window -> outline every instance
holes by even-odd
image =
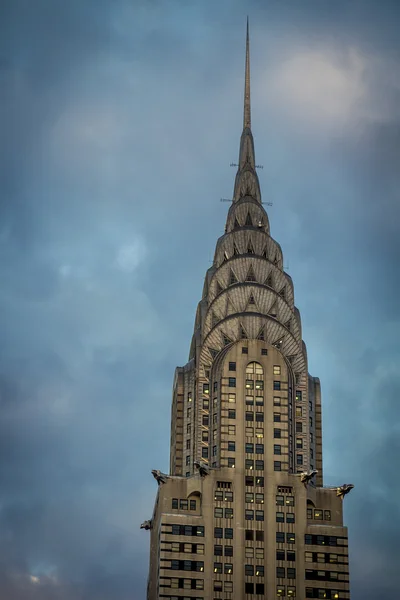
[[[252,565],[245,565],[245,576],[254,576],[254,566]]]
[[[302,392],[298,390],[296,392],[296,400],[297,402],[301,402],[302,400]]]
[[[283,524],[284,520],[284,513],[282,512],[276,512],[276,522],[282,522]]]
[[[180,503],[180,509],[183,510],[188,510],[188,500],[182,500],[181,498]]]
[[[276,589],[276,595],[279,597],[285,596],[285,586],[279,585],[278,585]]]
[[[229,377],[228,380],[228,386],[231,387],[236,387],[236,378],[232,377]]]
[[[248,541],[253,541],[254,537],[254,531],[252,530],[245,530],[245,540]]]
[[[314,509],[314,519],[318,520],[322,520],[323,518],[323,511],[319,509]]]
[[[234,425],[228,425],[228,434],[231,435],[235,435],[236,433],[236,426]]]
[[[233,582],[227,581],[225,581],[224,584],[224,591],[227,592],[233,592]]]
[[[313,408],[311,400],[309,400],[309,410],[312,411],[313,409]]]
[[[279,381],[274,381],[273,384],[273,390],[281,390],[281,382]]]
[[[260,510],[256,510],[255,513],[256,517],[256,521],[264,521],[264,511]]]
[[[256,559],[263,560],[264,560],[264,548],[256,548],[255,551],[255,555]]]
[[[236,371],[236,362],[229,362],[229,371]]]
[[[300,417],[301,419],[302,415],[302,407],[300,406],[296,406],[296,417]]]
[[[255,500],[257,504],[264,504],[264,494],[262,493],[256,493],[255,496]]]
[[[245,452],[248,453],[253,453],[254,451],[254,444],[250,443],[246,443],[245,446]]]
[[[273,417],[273,421],[275,422],[279,422],[281,421],[281,417],[280,413],[274,413]]]
[[[264,414],[261,412],[256,412],[256,422],[264,422]]]
[[[214,508],[214,517],[217,518],[222,518],[223,516],[223,509],[221,508],[216,508],[218,507]]]
[[[209,394],[209,385],[208,383],[204,383],[203,386],[203,394]]]
[[[281,375],[281,367],[278,365],[274,365],[273,368],[273,374],[276,375]]]
[[[286,542],[289,544],[295,544],[295,534],[293,533],[287,533],[286,536]]]
[[[253,396],[246,396],[245,401],[246,405],[249,406],[253,406],[254,404],[254,400]]]
[[[317,553],[316,562],[321,563],[325,563],[325,553]]]
[[[222,581],[214,581],[214,591],[222,591]]]
[[[173,500],[172,498],[172,509],[178,509],[178,499],[174,498]]]
[[[225,528],[225,539],[233,539],[233,528]]]
[[[233,409],[229,409],[228,412],[228,418],[231,419],[235,419],[236,417],[236,411]]]
[[[264,531],[256,531],[255,534],[256,534],[255,537],[256,541],[263,542],[264,540]]]
[[[264,404],[264,400],[263,396],[256,396],[256,406],[263,406]]]
[[[202,431],[202,441],[208,442],[208,436],[209,438],[208,432],[209,431]]]
[[[336,554],[328,554],[328,562],[330,563],[337,564],[338,562],[338,555]]]
[[[264,429],[262,428],[256,428],[256,432],[255,433],[257,438],[263,438],[264,434]]]
[[[190,455],[187,455],[186,458],[186,465],[190,465]]]
[[[254,548],[250,547],[245,547],[245,557],[248,558],[254,558]]]
[[[264,487],[264,477],[256,477],[255,480],[255,485],[260,487]]]
[[[313,421],[312,417],[309,417],[309,422],[311,428],[313,425]]]
[[[310,433],[310,444],[314,443],[313,442],[313,433]]]
[[[285,560],[285,552],[280,550],[277,550],[276,553],[276,560],[281,561]]]
[[[274,471],[281,471],[281,462],[279,461],[274,461]]]
[[[231,491],[225,491],[225,501],[232,502],[233,502],[233,492]]]
[[[303,455],[301,454],[297,454],[296,459],[296,461],[297,465],[303,465]]]
[[[217,446],[215,446],[217,445],[213,446],[212,451],[212,455],[213,457],[217,455]]]
[[[190,419],[191,415],[191,407],[188,407],[187,410],[187,418]]]
[[[229,556],[229,557],[233,556],[233,546],[227,545],[226,545],[224,549],[225,556]]]
[[[255,511],[246,509],[245,512],[245,519],[248,520],[254,520],[254,512]]]
[[[313,553],[311,552],[305,552],[305,562],[313,562]]]
[[[246,427],[245,429],[245,433],[247,437],[253,437],[254,435],[254,428],[250,427]]]
[[[249,422],[255,421],[254,420],[254,413],[252,412],[248,412],[248,410],[245,414],[245,420]]]
[[[245,476],[245,485],[249,487],[254,485],[254,477],[252,476]]]
[[[252,470],[254,467],[254,460],[250,459],[245,459],[245,469],[247,469]]]
[[[187,424],[187,434],[190,434],[191,432],[191,424],[189,424],[191,423]]]
[[[214,537],[217,538],[222,538],[223,536],[223,529],[219,527],[215,527],[214,530]]]
[[[285,568],[283,567],[277,567],[276,570],[276,577],[279,578],[284,578],[285,576]]]
[[[277,438],[281,438],[281,429],[275,428],[274,429],[274,438],[277,439]]]
[[[254,594],[254,583],[250,582],[245,582],[245,594]]]
[[[224,573],[227,574],[232,574],[233,572],[233,564],[227,563],[225,563],[224,566]]]
[[[313,517],[313,513],[312,508],[307,508],[307,519],[312,519]]]
[[[264,595],[264,593],[265,587],[263,583],[256,583],[256,594]]]
[[[302,422],[296,422],[296,432],[298,433],[302,433],[303,429],[303,425]]]
[[[208,448],[206,447],[202,447],[202,457],[204,458],[208,458]]]
[[[331,519],[331,511],[329,510],[325,510],[324,513],[324,520],[326,520],[330,521]]]
[[[264,470],[264,461],[262,460],[256,460],[255,463],[255,469],[258,470]]]
[[[213,390],[214,392],[217,391],[218,387],[218,382],[214,382],[213,385]]]
[[[295,597],[296,595],[296,587],[292,586],[287,586],[287,596],[290,597]]]
[[[222,563],[216,562],[214,564],[214,573],[222,573]]]
[[[254,503],[254,493],[246,492],[245,495],[245,502],[248,503]]]
[[[285,535],[284,532],[276,532],[276,542],[279,543],[284,543],[285,539]]]
[[[285,504],[288,506],[294,506],[294,496],[288,495],[286,497]]]
[[[273,401],[274,406],[280,406],[281,404],[281,398],[279,397],[275,397],[274,396]]]
[[[245,388],[248,389],[254,389],[254,381],[249,379],[246,379],[245,384]]]
[[[294,523],[295,521],[295,514],[293,513],[287,513],[286,516],[286,522],[289,523]]]
[[[208,426],[209,424],[209,415],[203,415],[202,420],[202,422],[203,426]]]
[[[236,394],[234,393],[229,393],[228,396],[228,402],[231,403],[235,403],[236,401]]]
[[[235,468],[235,458],[231,457],[228,457],[227,461],[229,469],[230,468]]]
[[[215,491],[214,495],[214,499],[217,500],[223,500],[223,492],[221,491]]]
[[[225,517],[226,519],[230,519],[233,518],[233,509],[231,508],[225,508]]]
[[[282,495],[276,495],[276,505],[279,506],[284,506],[284,496]]]
[[[295,562],[296,558],[295,552],[291,551],[288,551],[287,554],[287,561],[294,562]]]
[[[209,408],[209,399],[203,399],[203,409],[204,409],[208,410]]]
[[[248,348],[246,347],[242,347],[242,354],[248,354]]]
[[[303,438],[298,438],[300,437],[296,438],[296,449],[302,449],[303,447]]]
[[[268,355],[268,350],[266,348],[262,348],[264,349],[261,349],[261,355]]]
[[[256,380],[255,385],[256,390],[263,390],[264,388],[264,382],[261,380]]]

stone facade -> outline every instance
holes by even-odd
[[[164,483],[160,482],[151,524],[150,568],[147,600],[193,598],[208,600],[244,600],[280,597],[349,599],[349,573],[347,547],[347,529],[343,525],[343,495],[336,488],[323,488],[321,402],[320,381],[308,373],[306,346],[302,340],[300,313],[295,306],[292,279],[284,272],[281,247],[270,236],[269,220],[262,204],[251,129],[249,39],[247,30],[244,120],[232,204],[229,210],[224,234],[217,243],[213,264],[206,274],[203,296],[198,306],[188,364],[176,369],[172,399],[170,474]]]

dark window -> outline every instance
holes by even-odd
[[[258,531],[258,530],[254,533],[256,533],[256,541],[264,542],[264,531]]]
[[[256,415],[256,422],[264,422],[264,413],[260,412],[257,412]]]
[[[276,390],[280,390],[281,388],[281,382],[279,381],[274,381],[273,384],[273,389]]]
[[[245,479],[245,485],[248,486],[253,486],[254,484],[254,477],[252,476],[246,476]]]
[[[209,415],[204,415],[203,414],[202,423],[204,426],[208,426],[209,424]]]
[[[256,444],[255,447],[256,454],[263,454],[264,452],[264,445],[262,444]]]
[[[256,510],[255,513],[256,517],[256,521],[264,521],[264,511],[258,510]]]
[[[285,536],[284,532],[276,532],[276,542],[279,543],[284,543],[285,540]]]
[[[294,523],[295,521],[295,514],[293,513],[287,513],[286,516],[286,522],[289,523]]]
[[[222,591],[222,581],[214,581],[214,591]]]
[[[242,354],[248,354],[248,347],[242,347]]]
[[[255,485],[260,487],[264,487],[264,477],[256,477],[255,480]]]
[[[222,538],[223,536],[223,529],[219,527],[215,527],[214,530],[214,537],[217,538]]]
[[[217,455],[217,446],[215,446],[217,445],[213,446],[212,451],[212,455],[213,457]]]
[[[250,582],[245,582],[245,594],[254,594],[254,583]]]
[[[233,518],[233,509],[231,508],[225,508],[225,518]]]
[[[264,583],[256,583],[256,594],[264,595],[265,591],[265,588]]]
[[[295,552],[289,551],[287,551],[287,561],[294,562],[295,562],[296,558]]]
[[[228,441],[228,451],[235,451],[235,442],[233,441]]]
[[[214,573],[222,573],[222,563],[216,562],[214,564]]]
[[[277,552],[276,550],[276,560],[281,560],[281,561],[285,560],[285,552],[283,551],[278,550]]]
[[[245,446],[245,452],[248,453],[253,453],[254,451],[254,444],[250,443],[246,443]]]
[[[296,577],[296,569],[294,568],[287,568],[287,577],[291,579],[295,579]]]
[[[209,409],[209,399],[204,399],[203,402],[203,409]]]
[[[279,506],[284,506],[284,496],[282,495],[276,495],[276,505]]]
[[[225,553],[225,556],[229,556],[229,557],[233,556],[233,546],[230,546],[226,545],[224,549]]]
[[[229,409],[228,412],[228,418],[231,419],[235,419],[236,417],[236,410],[232,409]]]
[[[204,458],[208,458],[208,448],[204,447],[202,449],[202,457]]]
[[[214,510],[214,517],[217,518],[222,518],[223,516],[223,509],[220,507],[215,507]]]
[[[190,500],[190,510],[196,510],[196,501],[194,500]]]
[[[255,469],[258,470],[264,470],[264,461],[262,460],[256,460],[255,463]]]
[[[281,462],[279,461],[274,461],[274,471],[281,471]]]
[[[281,438],[281,429],[275,428],[274,429],[274,438]]]
[[[325,520],[329,520],[330,522],[331,518],[331,511],[329,510],[325,510],[324,513],[324,518]]]
[[[190,449],[190,441],[192,440],[188,439],[186,441],[186,449]]]
[[[245,415],[245,420],[248,421],[254,421],[254,413],[252,412],[246,412]]]
[[[313,541],[312,540],[312,535],[310,534],[305,534],[305,544],[308,545],[312,545]]]
[[[176,498],[172,499],[172,509],[178,509],[178,499],[174,499]]]
[[[255,511],[246,509],[245,512],[245,519],[248,520],[254,520],[254,512]]]
[[[254,576],[254,566],[252,565],[245,565],[245,576]]]
[[[303,430],[302,422],[296,422],[296,431],[297,433],[301,433]]]
[[[297,465],[303,465],[303,455],[301,454],[297,454],[296,461]]]
[[[264,349],[261,349],[261,353],[262,355],[266,355],[268,354],[268,350],[266,348],[262,348]]]
[[[245,540],[248,541],[253,541],[254,537],[254,531],[252,530],[245,530]]]
[[[229,371],[236,371],[236,362],[229,362]]]
[[[274,444],[274,454],[277,455],[281,455],[281,445]]]
[[[282,512],[277,512],[276,515],[276,522],[282,522],[283,524],[284,520],[284,513]]]
[[[229,377],[228,382],[228,386],[231,387],[236,387],[236,378],[233,377]]]
[[[187,455],[186,458],[186,465],[190,465],[190,455]]]
[[[227,574],[232,574],[233,570],[233,564],[227,563],[225,563],[224,566],[224,573]]]
[[[225,539],[233,539],[233,528],[225,528]]]
[[[283,567],[277,567],[276,570],[276,577],[279,578],[284,578],[285,576],[285,568]]]
[[[263,406],[264,404],[264,400],[262,396],[256,396],[256,406]]]
[[[181,499],[180,502],[180,509],[185,510],[189,509],[188,508],[188,500],[185,500]]]
[[[218,556],[222,556],[222,545],[214,545],[214,555]]]
[[[274,422],[281,422],[281,417],[280,413],[274,413],[273,418]]]

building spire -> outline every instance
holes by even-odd
[[[251,129],[251,116],[250,93],[250,54],[249,31],[249,20],[247,16],[246,42],[246,49],[245,72],[245,79],[244,102],[244,118],[243,127],[244,129],[248,128]]]

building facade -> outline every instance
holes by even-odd
[[[249,35],[247,27],[245,75],[244,120],[232,203],[229,209],[224,234],[217,242],[213,264],[206,274],[202,298],[198,305],[188,364],[176,369],[173,387],[171,428],[170,475],[152,471],[159,485],[152,519],[141,526],[150,530],[151,540],[147,599],[248,600],[287,598],[350,599],[347,530],[343,523],[343,496],[353,487],[323,488],[321,406],[320,382],[308,373],[306,348],[302,338],[300,313],[295,306],[292,279],[284,271],[281,247],[271,236],[268,217],[262,203],[251,128]]]

